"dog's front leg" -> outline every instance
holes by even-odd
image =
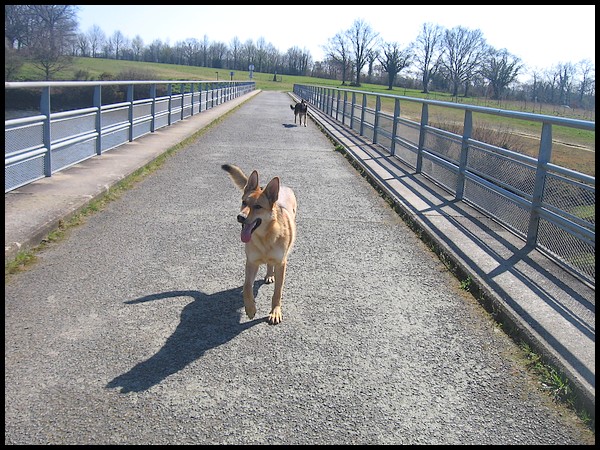
[[[271,324],[279,324],[282,320],[282,307],[281,309],[283,287],[285,279],[286,267],[286,261],[274,267],[275,275],[275,280],[274,293],[272,299],[272,309],[268,317],[268,322]]]
[[[259,265],[251,263],[250,261],[246,260],[245,273],[245,279],[243,289],[243,296],[245,311],[249,319],[253,319],[256,313],[256,306],[253,291],[253,286],[259,267]]]

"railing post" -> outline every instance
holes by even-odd
[[[324,90],[326,88],[319,87],[318,90],[318,106],[321,110],[325,111],[325,107]]]
[[[150,130],[151,132],[155,132],[156,126],[156,93],[157,91],[156,84],[152,84],[150,88],[150,95],[152,99],[151,106],[151,121]]]
[[[381,100],[379,95],[377,95],[376,98],[376,105],[374,121],[373,128],[373,143],[377,145],[378,131],[378,130],[380,118]]]
[[[336,111],[335,118],[337,121],[339,117],[340,99],[340,91],[336,89]]]
[[[359,133],[361,137],[362,136],[364,135],[364,125],[365,115],[367,104],[367,94],[362,94],[363,97],[361,110],[360,129]]]
[[[131,143],[134,139],[133,135],[134,119],[133,96],[134,85],[130,84],[127,88],[127,100],[129,103],[128,113],[129,127],[129,140]]]
[[[544,122],[542,126],[539,155],[537,159],[537,164],[534,189],[533,190],[532,201],[526,241],[526,247],[535,247],[537,240],[539,221],[539,212],[541,207],[547,172],[547,163],[551,160],[552,146],[552,125],[548,123]]]
[[[204,107],[205,107],[204,111],[208,110],[209,108],[209,89],[210,83],[206,82],[204,82],[203,86],[205,90],[204,101]]]
[[[455,198],[461,201],[464,195],[465,181],[465,175],[468,158],[469,144],[468,142],[472,135],[472,112],[468,110],[465,110],[464,125],[462,140],[460,157],[459,158],[457,184]]]
[[[349,91],[344,90],[343,108],[342,111],[342,124],[345,125],[346,111],[348,92]]]
[[[95,120],[95,126],[97,134],[96,141],[96,154],[101,156],[102,152],[102,107],[101,92],[102,86],[98,85],[94,87],[93,100],[93,104],[95,108],[97,108]]]
[[[427,124],[428,125],[428,103],[423,103],[422,105],[421,122],[419,130],[419,140],[417,152],[416,169],[416,173],[421,173],[422,169],[423,149],[425,145],[426,129]]]
[[[50,97],[51,95],[50,86],[42,87],[42,92],[40,104],[40,113],[46,116],[43,127],[43,140],[44,146],[47,150],[44,159],[44,173],[46,177],[52,176],[52,154],[51,131],[51,104]]]
[[[204,84],[201,82],[199,82],[198,87],[199,96],[198,103],[199,103],[198,107],[198,111],[199,113],[202,112],[202,104],[203,88]]]
[[[329,92],[330,92],[330,116],[333,117],[334,109],[335,109],[336,97],[335,89],[331,88]]]
[[[354,121],[354,115],[356,100],[356,94],[353,90],[352,95],[351,107],[350,120],[350,128],[353,129]]]
[[[400,113],[400,103],[398,98],[395,99],[394,114],[392,129],[392,132],[390,152],[393,157],[396,153],[396,142],[397,130]]]
[[[172,112],[172,85],[170,82],[167,86],[168,104],[168,126],[171,126],[172,124],[171,116]]]
[[[194,114],[194,83],[191,83],[190,86],[191,102],[190,100],[191,111],[190,115],[193,116]]]
[[[185,91],[185,87],[183,83],[181,83],[180,86],[181,101],[181,105],[180,120],[183,120],[184,118],[184,107]]]

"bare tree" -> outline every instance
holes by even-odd
[[[511,83],[516,80],[522,68],[519,58],[511,54],[505,49],[497,50],[490,47],[487,52],[487,56],[482,66],[481,72],[482,76],[488,80],[492,89],[492,99],[500,100],[502,95]]]
[[[256,47],[252,39],[248,39],[242,46],[242,51],[243,57],[245,61],[245,67],[248,68],[250,64],[254,64],[255,59],[256,55]]]
[[[578,101],[580,105],[584,106],[584,98],[586,95],[593,96],[595,89],[595,68],[593,64],[590,60],[586,59],[577,63],[576,67],[580,75],[581,80],[579,85],[578,92]]]
[[[394,81],[398,73],[411,64],[411,60],[413,56],[410,46],[403,49],[400,48],[398,43],[395,42],[391,43],[383,43],[381,48],[382,56],[378,57],[378,59],[382,66],[383,70],[387,72],[388,80],[388,90],[392,90],[393,88]]]
[[[308,59],[307,52],[302,50],[299,47],[295,46],[288,49],[284,57],[287,68],[289,74],[294,75],[304,75],[306,71]]]
[[[43,72],[46,80],[50,80],[56,73],[68,66],[72,62],[68,52],[73,46],[76,36],[77,24],[76,19],[77,7],[72,5],[28,5],[32,26],[29,31],[32,34],[28,49],[32,64]]]
[[[333,65],[340,67],[342,81],[342,85],[346,85],[346,82],[351,62],[350,42],[345,33],[337,33],[334,37],[329,39],[327,44],[324,49],[329,60],[333,62]]]
[[[540,82],[541,76],[536,68],[532,71],[531,96],[531,100],[533,100],[534,104],[534,111],[532,112],[535,112],[535,106],[538,101],[538,98],[540,98],[541,84],[541,80]]]
[[[241,60],[242,44],[239,38],[236,35],[232,40],[229,47],[230,49],[231,60],[232,60],[231,68],[235,70],[240,70],[241,64]]]
[[[209,52],[211,63],[211,67],[218,68],[223,68],[223,62],[225,61],[228,51],[227,45],[222,42],[212,42],[209,48]]]
[[[78,33],[77,38],[77,53],[82,56],[87,58],[90,54],[90,45],[88,37],[85,33]]]
[[[558,71],[557,72],[558,76],[559,102],[562,105],[568,105],[569,101],[569,95],[572,90],[573,81],[575,74],[575,68],[573,64],[569,63],[560,63],[557,67]]]
[[[12,81],[24,63],[24,59],[19,56],[17,51],[11,43],[10,39],[5,38],[5,81]]]
[[[107,58],[112,58],[112,57],[114,50],[114,46],[112,38],[107,38],[103,43],[102,48],[102,52],[104,57]],[[153,62],[160,62],[159,58],[157,60]]]
[[[193,38],[189,38],[184,41],[180,43],[182,54],[182,63],[186,65],[196,65],[200,51],[200,44],[197,39]]]
[[[32,19],[29,13],[29,9],[30,5],[5,5],[5,47],[8,46],[19,50],[29,45],[29,40]]]
[[[374,49],[370,49],[368,52],[367,59],[367,78],[368,82],[372,82],[372,78],[375,70],[375,63],[377,62],[380,55],[379,50]]]
[[[541,100],[547,102],[551,103],[555,103],[557,95],[559,82],[559,73],[560,69],[555,66],[544,71],[544,75],[543,92],[543,96]]]
[[[145,49],[144,54],[144,61],[151,62],[159,62],[161,55],[161,51],[163,44],[161,40],[156,39]]]
[[[446,76],[451,86],[452,93],[453,97],[458,95],[459,87],[462,83],[465,87],[464,95],[468,96],[468,88],[469,82],[475,74],[477,70],[486,46],[481,30],[470,30],[462,26],[458,26],[454,28],[445,31],[443,35],[443,54],[440,61]]]
[[[421,74],[422,92],[429,93],[429,85],[432,78],[437,72],[439,68],[440,60],[442,53],[442,42],[444,29],[440,26],[429,23],[424,23],[414,45],[414,58],[417,67]]]
[[[266,50],[267,44],[265,38],[261,36],[257,39],[256,46],[256,54],[255,63],[257,72],[264,72],[264,65],[266,57]]]
[[[116,60],[120,59],[120,56],[122,49],[126,44],[126,39],[122,32],[118,30],[115,30],[111,38],[112,43],[115,54],[115,58]]]
[[[98,53],[103,47],[106,41],[106,37],[104,33],[97,25],[93,25],[87,33],[88,38],[91,50],[91,56],[94,58],[98,57]]]
[[[355,80],[355,86],[360,87],[361,72],[367,61],[369,52],[373,47],[377,45],[379,33],[374,32],[370,26],[362,19],[356,19],[350,29],[345,32],[347,36],[352,50],[353,59],[356,79]]]
[[[266,48],[266,52],[267,64],[266,64],[268,72],[282,72],[281,65],[282,57],[280,53],[274,46],[274,45],[269,43]]]
[[[136,35],[131,42],[131,47],[134,58],[134,60],[139,61],[141,60],[142,52],[143,52],[144,44],[143,40],[140,35]]]
[[[204,35],[202,40],[200,44],[200,49],[202,61],[201,66],[206,67],[208,67],[209,48],[210,44],[207,35]]]

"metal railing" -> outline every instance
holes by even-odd
[[[255,81],[74,81],[70,82],[5,82],[5,90],[20,89],[29,97],[39,95],[40,110],[21,114],[27,116],[5,120],[5,193],[52,174],[157,130],[241,96],[255,89]],[[67,90],[72,91],[80,104],[85,104],[86,93],[89,98],[89,105],[52,113],[53,100],[60,96],[64,97]]]
[[[595,131],[594,122],[430,100],[360,91],[308,85],[294,85],[294,93],[328,116],[366,138],[419,173],[427,177],[460,200],[467,202],[524,240],[528,248],[536,248],[595,290],[595,177],[550,163],[553,146],[552,127],[557,126]],[[541,124],[539,152],[536,158],[473,138],[473,113],[532,121]],[[433,126],[429,120],[429,107],[458,109],[464,112],[461,135]],[[400,116],[400,102],[417,102],[420,106],[420,122]],[[383,111],[381,107],[383,98],[394,103],[393,113]]]

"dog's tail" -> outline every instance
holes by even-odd
[[[295,107],[291,105],[290,106],[291,110],[295,110]]]
[[[243,172],[240,168],[234,165],[224,164],[220,167],[224,170],[229,174],[236,186],[242,190],[245,188],[248,178]]]

